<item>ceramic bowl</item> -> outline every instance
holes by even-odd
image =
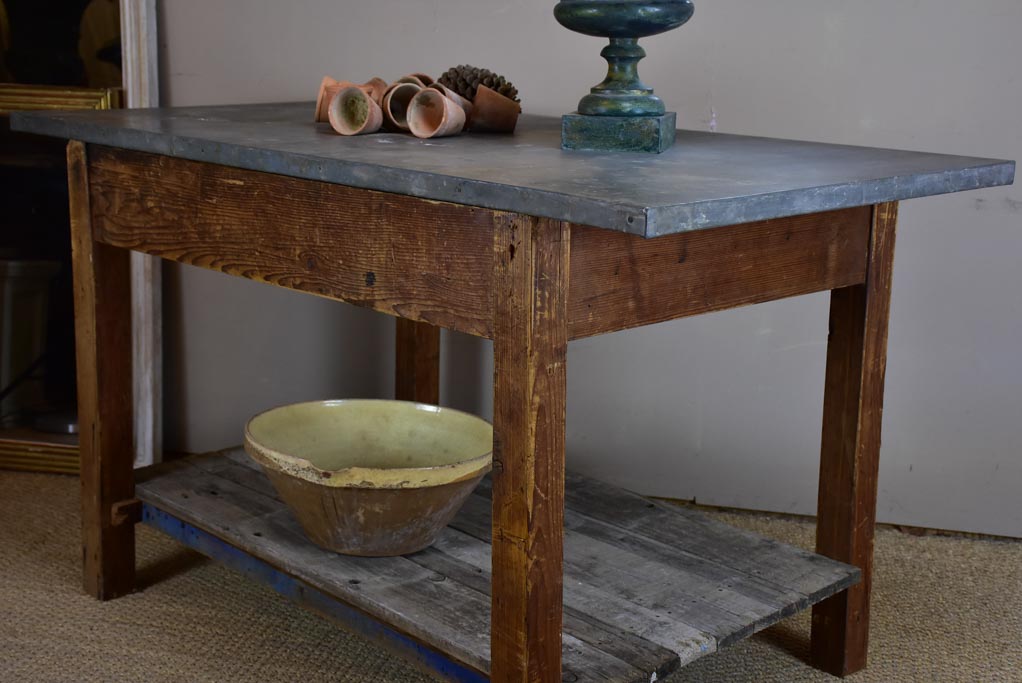
[[[364,556],[387,556],[408,554],[426,548],[453,517],[491,466],[493,427],[481,418],[451,409],[409,402],[382,400],[337,400],[286,405],[252,417],[245,429],[245,450],[261,465],[283,501],[289,506],[310,539],[320,546],[339,553]]]

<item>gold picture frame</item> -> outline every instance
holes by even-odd
[[[135,108],[155,107],[159,104],[157,21],[157,0],[119,0],[120,28],[122,48],[122,88],[92,88],[10,84],[0,62],[0,135],[4,132],[4,117],[12,111],[49,109],[53,110]],[[132,253],[132,286],[135,418],[134,433],[136,467],[155,463],[162,459],[162,338],[160,322],[161,294],[160,262],[158,258]],[[78,450],[75,437],[32,434],[26,433],[0,434],[0,468],[73,473],[78,472]],[[3,4],[0,0],[0,48],[4,48],[9,41]]]
[[[7,83],[0,83],[0,115],[14,111],[37,110],[103,110],[122,108],[122,90],[118,88],[95,88],[60,86],[30,85]]]
[[[15,428],[0,431],[0,468],[25,471],[77,474],[79,470],[79,455],[76,437],[35,433],[28,430]],[[97,88],[31,85],[0,83],[0,117],[14,111],[35,110],[105,110],[122,107],[122,90],[118,88]]]

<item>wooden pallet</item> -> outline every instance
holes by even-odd
[[[569,475],[566,492],[563,657],[563,681],[647,681],[659,679],[688,662],[727,646],[858,582],[859,569],[716,522],[696,511],[652,501],[585,477]],[[486,680],[490,656],[490,519],[489,480],[484,482],[433,546],[411,556],[391,558],[354,558],[327,552],[310,543],[257,466],[240,449],[156,466],[140,472],[136,495],[144,502],[143,519],[191,546],[405,654],[432,671],[452,680]]]

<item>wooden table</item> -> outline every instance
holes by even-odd
[[[366,618],[365,608],[349,609],[348,621],[367,634],[380,627],[444,676],[466,680],[489,673],[494,681],[557,681],[562,675],[562,622],[615,630],[570,607],[562,614],[564,588],[566,352],[568,341],[698,314],[825,290],[832,291],[821,456],[817,553],[859,567],[859,575],[815,556],[797,559],[834,572],[814,596],[777,609],[773,620],[839,590],[813,608],[812,659],[819,668],[844,676],[866,664],[873,537],[890,290],[898,200],[1013,182],[1012,162],[681,132],[676,147],[663,155],[564,153],[557,147],[557,120],[527,117],[514,138],[470,136],[427,143],[393,134],[345,140],[310,122],[310,105],[257,106],[17,116],[15,128],[73,139],[68,148],[74,258],[82,464],[84,580],[87,593],[106,600],[134,591],[134,524],[142,514],[132,471],[129,249],[362,306],[397,316],[397,397],[437,403],[440,327],[494,340],[494,472],[492,478],[492,590],[490,649],[475,665],[455,655],[453,669],[429,659],[445,648],[400,626]],[[218,477],[236,465],[222,459],[166,467],[144,483],[146,520],[257,577],[281,571],[306,583],[285,590],[338,617],[326,587],[311,591],[309,568],[263,557],[266,567],[241,561],[257,552],[213,522],[198,531],[181,521],[189,507],[152,484],[190,467]],[[611,488],[575,504],[583,520],[595,520],[602,496],[643,517],[635,499]],[[705,523],[660,516],[629,543],[660,543],[670,556],[669,540],[654,540],[658,523],[679,533]],[[624,534],[629,526],[612,514],[600,520]],[[637,630],[624,639],[649,649]],[[463,517],[459,533],[479,522]],[[751,620],[744,635],[768,622]],[[263,485],[254,480],[240,499]]]

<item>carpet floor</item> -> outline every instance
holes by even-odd
[[[139,592],[104,604],[85,596],[81,591],[77,480],[67,476],[0,472],[0,680],[6,683],[142,681],[149,683],[273,681],[420,682],[432,681],[388,653],[143,526],[138,533]],[[1022,683],[1022,542],[909,535],[881,528],[877,540],[870,666],[847,680],[854,682],[946,681]],[[836,681],[807,665],[809,621],[805,612],[759,634],[729,650],[703,658],[670,677],[670,683]],[[813,524],[806,520],[759,514],[713,513],[724,521],[802,547],[812,546]]]

